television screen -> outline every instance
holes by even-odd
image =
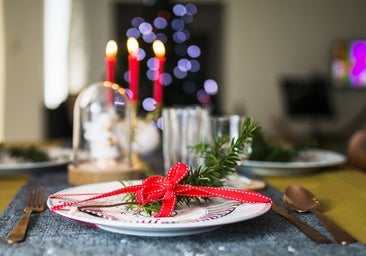
[[[326,119],[330,119],[334,117],[334,111],[329,89],[329,83],[321,77],[315,76],[305,78],[297,77],[285,77],[281,79],[280,88],[282,92],[284,108],[287,116],[293,119],[313,120]]]
[[[356,39],[352,40],[339,40],[335,42],[332,46],[331,53],[331,80],[334,86],[340,88],[366,88],[366,39]]]

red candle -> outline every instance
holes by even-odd
[[[163,95],[163,90],[160,78],[164,70],[164,67],[166,59],[164,56],[165,54],[165,48],[163,43],[159,40],[155,40],[153,43],[153,50],[155,54],[155,65],[156,69],[154,77],[154,87],[153,96],[157,104],[161,104],[162,103]]]
[[[106,67],[106,81],[108,81],[112,83],[114,83],[115,79],[115,67],[116,63],[117,45],[115,41],[113,40],[109,40],[106,46],[106,55],[105,59]],[[112,105],[113,101],[113,93],[112,88],[108,87],[110,88],[107,89],[106,100],[107,105]]]
[[[136,39],[132,37],[129,37],[127,41],[127,47],[129,54],[128,58],[129,68],[129,79],[130,89],[132,93],[132,94],[131,98],[133,102],[138,100],[138,93],[139,73],[139,62],[137,56],[139,48],[139,45]]]

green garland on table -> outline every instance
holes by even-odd
[[[246,118],[243,123],[239,136],[231,140],[226,137],[217,138],[212,144],[209,144],[202,142],[196,145],[191,148],[192,152],[203,159],[204,164],[199,166],[197,169],[191,169],[181,184],[187,184],[197,186],[221,187],[231,174],[232,175],[242,160],[242,157],[248,154],[247,149],[247,145],[251,143],[254,135],[259,128],[260,127],[249,118]],[[154,202],[142,206],[138,205],[138,210],[143,210],[149,215],[160,210],[161,202]],[[126,206],[126,210],[134,208],[137,204],[134,194],[127,194],[123,200],[127,202]],[[200,198],[183,197],[179,196],[176,204],[184,204],[188,205],[193,201],[200,202]]]
[[[3,144],[5,143],[0,143],[0,160],[2,156],[8,156],[15,159],[19,162],[21,163],[26,162],[39,162],[48,161],[51,159],[50,158],[47,152],[46,152],[42,149],[34,145],[26,146],[10,146]]]

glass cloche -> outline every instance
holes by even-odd
[[[69,165],[68,172],[69,182],[73,184],[84,184],[94,182],[137,178],[141,175],[136,169],[132,162],[131,152],[132,138],[131,104],[125,90],[115,83],[105,81],[95,83],[89,86],[80,93],[75,102],[74,111],[73,134],[73,146],[74,158],[73,163]]]

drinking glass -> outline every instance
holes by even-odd
[[[222,115],[220,116],[211,116],[210,121],[211,141],[214,142],[220,138],[227,140],[226,145],[229,149],[231,141],[239,136],[243,125],[246,118],[239,115]],[[246,143],[243,147],[244,153],[240,155],[241,160],[243,161],[248,158],[251,151],[251,147],[250,143]]]
[[[188,106],[184,107],[171,107],[162,109],[163,125],[163,146],[164,166],[165,172],[176,162],[182,162],[192,167],[196,167],[203,162],[194,154],[190,148],[191,147],[201,142],[206,142],[209,138],[210,117],[209,110],[205,108],[192,106]]]

